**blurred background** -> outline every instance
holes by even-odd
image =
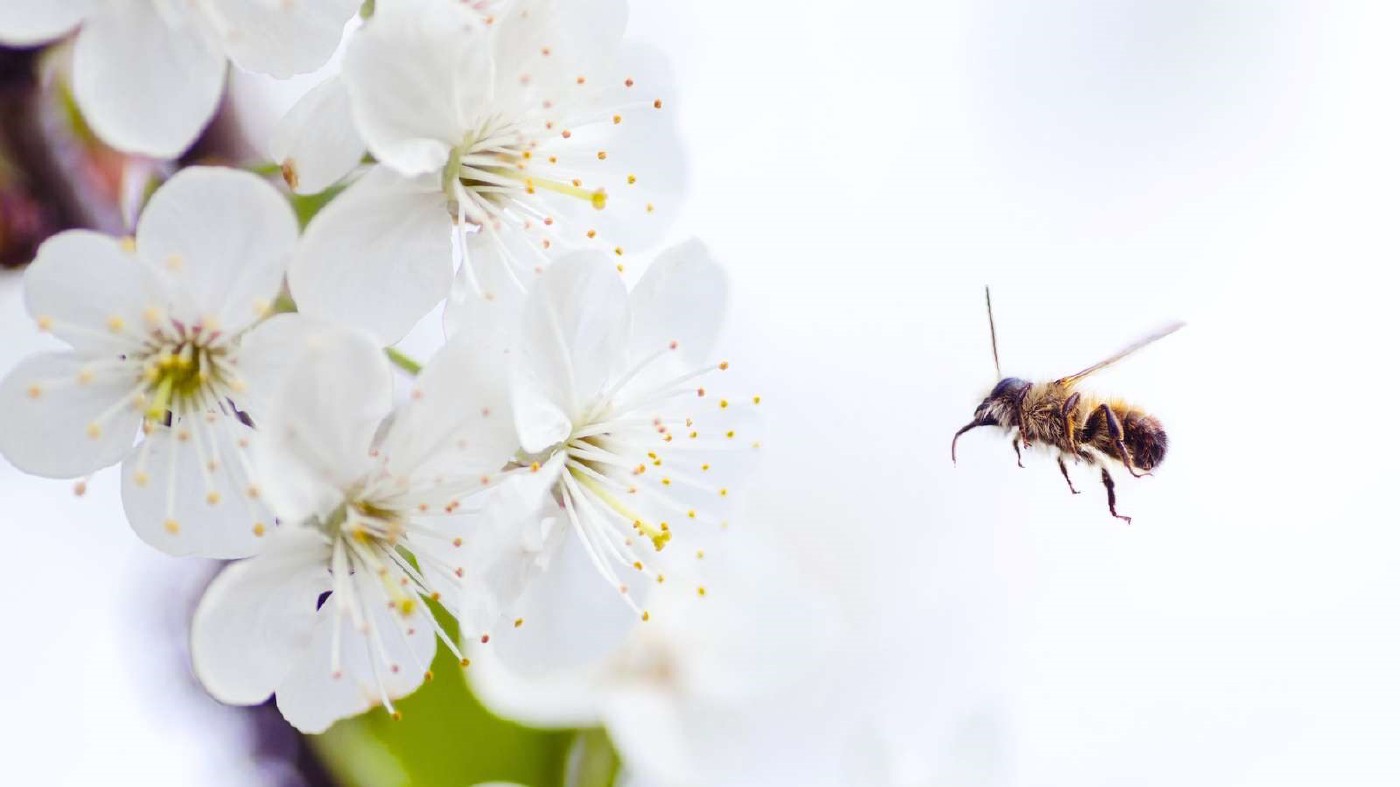
[[[729,358],[763,393],[769,421],[765,461],[746,498],[744,521],[767,535],[827,599],[836,644],[802,694],[755,710],[784,732],[764,755],[764,784],[810,784],[799,764],[846,746],[837,783],[902,785],[1380,785],[1400,782],[1400,582],[1390,423],[1400,169],[1398,99],[1400,10],[1385,2],[1117,0],[883,2],[634,0],[630,35],[668,51],[682,92],[675,102],[691,157],[692,191],[675,236],[701,235],[728,267],[734,283]],[[191,679],[179,645],[189,609],[213,566],[155,555],[122,524],[115,473],[99,475],[79,499],[68,482],[38,481],[1,466],[0,493],[9,556],[0,575],[10,629],[0,668],[14,683],[0,728],[4,781],[64,783],[138,779],[149,784],[296,784],[297,741],[266,742],[249,714],[208,701]],[[1173,442],[1166,462],[1153,478],[1119,477],[1119,508],[1134,524],[1111,519],[1095,475],[1080,467],[1071,497],[1050,456],[1031,454],[1019,469],[1007,438],[987,429],[967,434],[954,468],[947,443],[995,381],[981,290],[991,285],[1005,373],[1048,380],[1084,367],[1172,318],[1188,328],[1090,381],[1089,389],[1123,396],[1162,418]],[[236,118],[255,145],[313,77],[278,86],[236,73]],[[17,272],[0,276],[0,369],[41,345],[23,311]]]

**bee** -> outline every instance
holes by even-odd
[[[952,440],[952,459],[955,465],[958,437],[976,427],[998,426],[1012,433],[1018,466],[1023,467],[1021,448],[1039,444],[1054,450],[1058,465],[1072,493],[1079,494],[1069,475],[1066,458],[1099,467],[1111,515],[1131,524],[1131,518],[1116,511],[1115,483],[1107,465],[1117,461],[1134,477],[1148,475],[1164,461],[1168,446],[1168,437],[1160,421],[1140,408],[1116,398],[1106,399],[1074,390],[1082,380],[1184,327],[1184,322],[1174,322],[1142,338],[1109,357],[1074,374],[1046,383],[1034,383],[1015,377],[1002,378],[988,286],[986,293],[987,312],[998,382],[974,412],[973,420],[957,431]]]

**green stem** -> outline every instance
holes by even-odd
[[[385,353],[390,361],[404,371],[411,375],[416,376],[424,369],[422,364],[393,347],[385,347]]]
[[[621,768],[621,761],[605,731],[600,728],[578,730],[571,747],[563,780],[565,787],[614,787]]]

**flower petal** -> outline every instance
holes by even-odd
[[[195,674],[213,697],[230,704],[247,705],[260,703],[273,693],[309,645],[316,620],[318,596],[330,588],[330,576],[326,568],[329,558],[329,545],[319,532],[299,527],[280,528],[263,555],[228,566],[209,586],[194,613],[191,632],[191,654]]]
[[[321,334],[345,330],[339,326],[310,318],[298,313],[285,313],[275,315],[254,326],[240,337],[235,362],[239,382],[244,390],[239,393],[237,405],[251,416],[255,427],[259,426],[260,417],[279,387],[283,376],[293,367],[303,351],[312,345]]]
[[[289,286],[302,314],[369,330],[387,345],[401,339],[429,310],[448,295],[452,280],[451,223],[442,195],[431,178],[406,179],[379,165],[337,197],[310,222],[289,270]]]
[[[486,224],[477,231],[462,233],[463,264],[458,269],[444,313],[444,322],[449,335],[465,330],[513,334],[517,331],[528,287],[551,260],[541,249],[534,245],[530,236],[508,227],[501,230]]]
[[[516,610],[521,596],[541,572],[547,570],[567,532],[556,518],[542,518],[540,513],[545,497],[563,465],[562,454],[535,473],[518,471],[491,491],[488,504],[473,515],[434,520],[434,527],[445,537],[413,545],[430,585],[442,594],[441,602],[457,619],[462,638],[471,641],[496,632],[503,616]],[[452,569],[461,568],[460,576]]]
[[[551,501],[545,505],[561,522],[558,528],[566,534],[539,576],[533,580],[515,608],[524,625],[490,641],[506,664],[524,678],[543,679],[592,667],[613,653],[637,626],[647,626],[620,596],[619,589],[599,580],[598,572],[577,534],[568,524],[565,514]],[[644,576],[637,572],[635,586],[630,589],[631,595],[640,602],[650,589]]]
[[[72,479],[118,462],[130,450],[144,413],[133,398],[140,371],[133,362],[131,370],[96,368],[88,359],[71,352],[36,354],[21,361],[0,383],[0,453],[20,470],[37,476]]]
[[[506,381],[507,353],[504,346],[493,346],[473,336],[460,335],[443,346],[415,380],[411,398],[398,411],[380,446],[392,474],[429,479],[436,476],[472,476],[494,472],[509,462],[518,448]]]
[[[51,237],[39,249],[35,260],[25,273],[25,297],[28,310],[41,326],[80,350],[116,355],[142,343],[144,321],[152,314],[164,314],[169,302],[169,290],[157,272],[112,238],[85,230],[70,230]]]
[[[268,2],[264,0],[225,0],[217,5],[224,48],[231,60],[241,68],[282,78],[313,71],[324,65],[338,47],[347,22],[361,5],[361,0],[316,0],[312,2]]]
[[[182,316],[193,321],[216,321],[220,331],[237,332],[267,314],[281,286],[282,278],[298,234],[297,220],[287,201],[268,183],[249,173],[217,167],[191,167],[181,170],[154,194],[141,216],[136,235],[138,253],[152,265],[160,266],[190,299],[194,313]]]
[[[678,353],[690,364],[703,364],[710,356],[725,316],[728,297],[728,284],[723,271],[715,262],[702,242],[692,239],[662,252],[634,288],[630,297],[633,317],[632,332],[633,359],[646,357],[676,340]]]
[[[650,48],[629,44],[598,90],[579,96],[559,111],[557,123],[571,130],[568,138],[558,135],[546,140],[532,160],[532,173],[544,179],[575,178],[588,190],[602,190],[608,197],[601,211],[586,201],[548,194],[548,209],[563,234],[560,242],[571,248],[599,248],[615,256],[620,248],[625,256],[659,243],[677,213],[686,188],[687,173],[686,160],[676,127],[674,90],[666,57]]]
[[[58,38],[78,25],[91,8],[93,0],[5,0],[0,6],[0,42],[12,46],[26,46],[43,43]]]
[[[300,99],[276,126],[269,144],[269,152],[272,159],[281,165],[284,178],[297,194],[313,194],[324,190],[351,173],[364,157],[366,148],[356,129],[344,80],[338,75],[327,79]]]
[[[96,134],[113,147],[159,158],[174,158],[187,149],[212,117],[221,97],[226,66],[223,54],[213,50],[198,30],[173,28],[150,0],[112,0],[87,19],[78,35],[74,53],[73,84],[76,102]]]
[[[533,103],[540,98],[556,98],[555,91],[577,91],[579,85],[597,79],[608,71],[626,28],[628,16],[627,3],[623,0],[520,0],[492,23],[491,49],[497,71],[494,97],[498,102],[513,103],[521,110],[534,109]]]
[[[623,369],[630,320],[626,289],[607,255],[579,251],[548,268],[531,293],[526,306],[521,351],[514,369],[513,401],[522,444],[527,453],[540,451],[559,441]],[[566,430],[560,436],[561,422]]]
[[[299,661],[277,688],[277,704],[287,721],[304,733],[320,733],[338,720],[356,715],[382,703],[380,686],[391,701],[410,694],[422,684],[437,647],[436,634],[425,604],[416,604],[407,617],[373,601],[372,590],[365,585],[378,580],[359,574],[356,579],[357,591],[365,599],[364,614],[382,644],[382,651],[353,625],[349,615],[337,616],[334,594],[320,609],[312,643]],[[341,626],[341,670],[338,678],[331,669],[335,626]]]
[[[282,521],[296,523],[327,514],[343,502],[345,490],[367,473],[373,463],[369,453],[377,430],[392,407],[392,375],[386,357],[370,338],[360,333],[336,331],[319,334],[312,339],[281,380],[277,393],[263,415],[252,449],[255,478],[270,506]]]
[[[212,424],[199,417],[186,417],[171,427],[156,427],[123,463],[122,502],[128,521],[141,539],[167,554],[222,559],[240,558],[255,554],[265,545],[276,524],[244,470],[246,459],[238,441],[248,441],[253,431],[230,415],[219,415]]]
[[[467,125],[472,113],[489,101],[492,67],[483,27],[477,14],[459,3],[445,3],[434,0],[404,0],[386,7],[360,32],[347,50],[343,67],[357,124],[370,151],[380,162],[407,176],[441,172],[453,148],[462,143],[466,133],[477,130]]]

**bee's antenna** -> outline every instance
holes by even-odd
[[[990,294],[990,287],[985,285],[985,294],[988,319],[991,337],[993,355],[998,380],[1000,380],[1002,375],[1000,367],[994,319],[993,318]]]

